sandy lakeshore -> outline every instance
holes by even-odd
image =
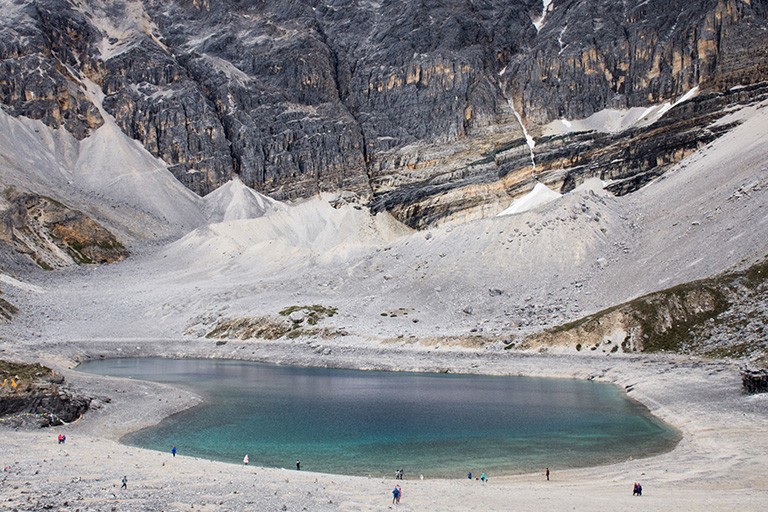
[[[64,372],[70,386],[94,397],[94,407],[81,420],[61,428],[32,431],[2,431],[0,497],[3,510],[385,510],[393,508],[404,510],[762,510],[768,498],[768,482],[763,478],[768,467],[768,395],[743,395],[736,365],[672,356],[600,357],[454,349],[437,354],[409,346],[374,347],[348,340],[335,344],[331,353],[320,358],[304,344],[262,343],[236,347],[214,345],[209,342],[174,342],[148,343],[144,340],[130,343],[109,341],[39,346],[34,357]],[[554,460],[550,482],[541,474],[506,476],[490,475],[486,485],[474,480],[417,478],[395,481],[393,475],[372,475],[367,478],[314,473],[308,460],[301,471],[259,468],[257,454],[251,454],[251,465],[229,464],[196,458],[129,447],[117,442],[124,433],[158,422],[164,417],[199,402],[198,396],[164,385],[83,374],[70,369],[78,360],[105,355],[139,355],[240,358],[286,364],[391,369],[386,362],[397,356],[398,369],[599,379],[627,388],[630,396],[644,403],[654,414],[680,430],[683,438],[673,451],[659,456],[592,468],[559,470]],[[404,488],[400,505],[392,505],[391,488],[398,482]],[[31,358],[30,347],[17,347],[8,356]],[[631,490],[634,481],[643,483],[643,497],[633,497]],[[68,435],[64,446],[55,442],[59,431]],[[128,477],[128,489],[119,489],[123,475]]]

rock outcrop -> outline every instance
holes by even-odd
[[[73,9],[69,2],[49,1],[8,3],[4,5],[3,21],[0,25],[0,101],[7,111],[14,115],[38,119],[55,128],[63,127],[80,140],[102,124],[103,120],[97,108],[87,96],[81,80],[84,76],[95,76],[99,74],[100,62],[97,58],[97,41],[101,36],[87,17]]]
[[[664,352],[675,352],[716,357],[747,358],[763,366],[768,359],[768,343],[764,334],[768,326],[768,298],[768,260],[764,260],[746,270],[682,284],[672,288],[655,292],[593,314],[575,321],[528,337],[517,347],[528,348],[553,346],[571,347],[577,350],[600,350],[604,352]]]
[[[606,108],[620,109],[659,103],[678,97],[696,86],[724,91],[731,87],[764,81],[768,72],[768,48],[764,42],[768,8],[765,1],[721,0],[704,0],[694,3],[683,0],[660,0],[617,2],[610,0],[568,0],[553,2],[543,27],[529,50],[514,56],[504,76],[521,114],[528,122],[542,124],[557,118],[580,119]]]
[[[747,368],[749,367],[741,369],[742,383],[744,391],[749,394],[762,393],[768,392],[768,369],[762,368]]]
[[[4,299],[0,297],[0,322],[7,322],[12,320],[13,316],[18,312],[18,308],[11,303]],[[0,289],[0,295],[2,292]]]
[[[47,427],[72,422],[84,414],[90,406],[91,399],[75,394],[64,386],[64,378],[51,370],[38,364],[25,364],[0,361],[0,425],[17,428],[23,426]]]
[[[41,267],[49,270],[76,264],[111,263],[127,258],[128,252],[111,232],[80,211],[71,209],[55,200],[30,193],[16,193],[12,191],[5,191],[9,207],[0,213],[0,243],[12,247],[18,252],[26,255]]]

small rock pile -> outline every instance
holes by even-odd
[[[768,392],[768,369],[753,369],[746,367],[741,370],[743,390],[747,393],[751,394]]]

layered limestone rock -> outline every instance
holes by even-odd
[[[128,256],[128,251],[110,232],[82,212],[71,209],[52,199],[29,193],[18,193],[6,191],[9,208],[0,213],[0,242],[12,247],[18,252],[26,255],[41,267],[48,270],[76,264],[103,263],[112,263],[123,259]]]

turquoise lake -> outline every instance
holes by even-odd
[[[301,459],[303,470],[352,475],[393,475],[396,468],[403,468],[406,477],[466,477],[468,471],[478,475],[484,470],[489,476],[604,464],[661,453],[672,449],[679,439],[679,433],[651,415],[643,405],[628,399],[620,387],[583,380],[382,372],[280,366],[241,361],[149,359],[100,359],[82,364],[78,371],[174,384],[194,391],[206,398],[203,404],[171,416],[153,427],[127,435],[123,440],[126,444],[168,452],[175,445],[180,454],[237,463],[248,453],[251,465],[295,469],[295,459]]]

